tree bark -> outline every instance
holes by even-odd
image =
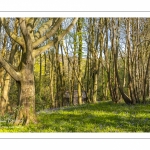
[[[49,52],[49,56],[50,66],[49,74],[50,82],[49,89],[50,87],[50,99],[51,107],[54,108],[55,108],[55,99],[54,94],[55,96],[54,91],[54,86],[55,88],[54,83],[54,51],[50,51],[52,52]]]
[[[16,118],[15,125],[22,124],[26,124],[26,125],[30,123],[36,123],[35,106],[35,87],[34,76],[33,69],[30,68],[33,68],[33,63],[29,64],[27,64],[22,68],[21,72],[22,76],[20,81],[18,82],[19,92],[19,104],[18,111],[16,115]]]
[[[78,86],[78,102],[80,106],[82,103],[82,88],[80,83],[82,82],[81,78],[82,79],[81,75],[82,77],[82,72],[81,67],[82,63],[81,65],[82,61],[82,18],[80,18],[78,19],[77,34],[79,39],[79,43],[78,58],[78,81],[79,79]]]

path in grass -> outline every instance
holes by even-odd
[[[1,132],[150,132],[150,104],[144,105],[136,104],[138,105],[131,105],[129,106],[123,103],[117,104],[112,103],[111,101],[106,101],[108,102],[102,102],[95,104],[85,104],[81,106],[72,107],[66,108],[62,108],[59,110],[53,110],[40,112],[38,115],[38,124],[34,125],[30,125],[27,127],[19,126],[15,127],[10,125],[9,127],[7,126],[1,126],[0,131]]]

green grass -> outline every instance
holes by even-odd
[[[115,104],[110,101],[104,102],[105,101],[95,104],[85,104],[81,106],[75,107],[71,107],[68,109],[64,109],[52,112],[44,113],[45,112],[38,114],[38,124],[34,125],[32,124],[28,126],[13,126],[5,123],[5,124],[1,123],[0,130],[0,132],[150,132],[150,104],[145,104],[147,105],[142,104],[132,105],[129,106],[123,103],[117,104]]]

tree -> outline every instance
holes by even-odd
[[[38,28],[38,23],[39,19],[35,18],[18,18],[14,19],[18,24],[19,25],[19,29],[18,34],[13,33],[7,23],[8,19],[6,18],[1,18],[1,22],[7,33],[9,37],[9,38],[13,39],[15,42],[21,46],[22,53],[22,57],[19,65],[17,69],[13,68],[0,54],[0,62],[2,66],[10,75],[17,83],[19,88],[19,108],[16,117],[15,123],[16,125],[21,123],[26,125],[33,122],[34,123],[36,122],[35,107],[35,92],[34,71],[34,59],[42,53],[44,52],[51,47],[54,47],[56,43],[58,43],[70,30],[75,24],[76,23],[78,19],[77,18],[73,19],[73,20],[70,24],[62,33],[57,35],[55,39],[51,39],[58,30],[60,26],[64,20],[64,18],[60,18],[54,19],[52,18],[48,19],[48,21],[44,23]],[[49,39],[51,40],[46,44],[42,46],[41,45],[43,42],[48,40]]]
[[[81,18],[78,19],[77,34],[79,39],[79,43],[78,58],[78,81],[79,79],[78,86],[78,102],[80,106],[82,103],[82,87],[80,83],[83,81],[81,81],[82,77],[82,73],[81,75],[82,71],[81,69],[82,57],[82,25],[83,19]]]

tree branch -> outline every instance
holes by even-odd
[[[54,46],[54,41],[50,41],[49,43],[44,46],[39,48],[35,50],[33,50],[32,55],[33,59],[34,58],[38,56],[42,53],[49,49],[50,47]]]
[[[14,80],[19,81],[20,81],[21,77],[20,73],[15,71],[13,68],[12,66],[11,68],[11,66],[8,62],[3,59],[1,55],[0,56],[0,61],[1,65],[8,73]]]
[[[11,38],[20,45],[23,46],[23,42],[24,44],[23,39],[22,37],[18,37],[15,33],[14,35],[14,32],[11,32],[6,22],[6,19],[4,18],[2,19],[1,17],[1,21],[6,31],[6,32],[10,38]]]
[[[47,44],[46,45],[35,50],[33,50],[32,55],[33,59],[34,58],[38,56],[45,51],[51,47],[54,46],[55,43],[61,41],[59,40],[63,40],[61,39],[72,29],[70,28],[74,28],[73,27],[77,21],[78,19],[79,18],[75,18],[72,22],[67,28],[65,31],[52,41],[51,41]]]
[[[54,26],[49,32],[45,34],[46,35],[42,37],[35,42],[33,44],[33,48],[35,48],[42,43],[47,39],[54,35],[60,26],[64,19],[65,18],[62,18],[58,19],[58,20]]]
[[[47,30],[49,30],[52,24],[53,20],[51,17],[47,22],[43,23],[42,25],[34,35],[35,39],[36,40],[37,40],[44,35],[45,32],[46,34]]]
[[[29,31],[32,42],[35,42],[33,31],[35,20],[36,22],[36,18],[26,18],[26,22],[27,30]]]
[[[58,41],[62,40],[62,39],[65,35],[69,33],[69,32],[73,27],[76,23],[78,19],[79,18],[74,18],[72,22],[67,28],[64,32],[63,30],[63,33],[58,36]]]

